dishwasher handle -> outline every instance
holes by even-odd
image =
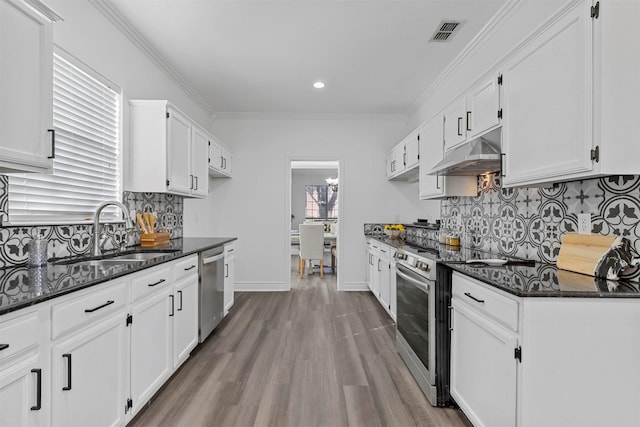
[[[215,262],[224,258],[224,253],[221,253],[221,254],[209,257],[203,258],[202,262],[203,264],[207,264]]]

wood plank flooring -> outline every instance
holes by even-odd
[[[317,273],[300,279],[295,270],[292,274],[292,288],[291,292],[236,293],[235,305],[221,324],[131,424],[136,427],[153,426],[406,426],[454,427],[470,425],[459,410],[431,407],[397,353],[395,347],[395,325],[370,292],[336,292],[335,275],[326,274],[322,281]]]

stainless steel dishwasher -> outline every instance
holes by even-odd
[[[200,312],[199,321],[199,342],[203,342],[221,321],[224,314],[224,248],[220,247],[201,252],[199,256],[200,269],[199,292],[199,308]]]

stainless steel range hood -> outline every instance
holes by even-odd
[[[434,166],[427,174],[432,175],[479,175],[491,172],[501,171],[501,155],[500,150],[495,144],[484,138],[478,138],[453,149],[445,154],[444,159]]]

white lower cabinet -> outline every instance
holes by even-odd
[[[48,346],[44,345],[43,340],[40,336],[43,329],[47,331],[49,326],[48,319],[43,318],[36,310],[27,310],[27,313],[8,314],[5,319],[0,319],[0,426],[46,426],[50,424],[50,401],[49,384],[50,374],[47,350]]]
[[[395,276],[395,268],[392,260],[396,250],[394,247],[382,243],[374,239],[367,239],[367,284],[370,290],[389,314],[395,320],[396,301]]]
[[[453,310],[453,328],[451,347],[451,381],[450,388],[451,394],[475,426],[498,427],[514,426],[516,421],[516,377],[517,361],[514,357],[514,350],[518,339],[515,333],[497,324],[459,299],[454,298],[452,302]]]
[[[151,398],[173,371],[173,342],[172,338],[173,318],[174,314],[173,309],[171,288],[168,281],[154,285],[161,280],[154,276],[146,285],[157,287],[150,296],[132,305],[131,310],[132,319],[131,336],[131,398],[133,402],[134,413]]]
[[[179,367],[182,363],[188,359],[191,351],[198,343],[198,278],[197,269],[193,270],[186,270],[192,272],[178,279],[174,284],[173,303],[173,310],[174,314],[173,323],[173,368]],[[197,257],[189,264],[197,266]]]
[[[124,424],[128,393],[128,338],[125,312],[121,311],[110,316],[105,320],[80,332],[54,345],[52,352],[52,425],[57,426],[116,426]]]
[[[637,328],[640,317],[640,299],[592,298],[516,297],[460,273],[454,273],[452,285],[451,394],[474,426],[563,427],[637,426],[640,419],[640,388],[636,379],[640,377],[640,367],[636,360],[640,350]],[[589,286],[593,286],[593,279],[588,279]]]
[[[235,273],[235,244],[230,244],[225,246],[224,259],[224,313],[227,314],[234,303]]]

